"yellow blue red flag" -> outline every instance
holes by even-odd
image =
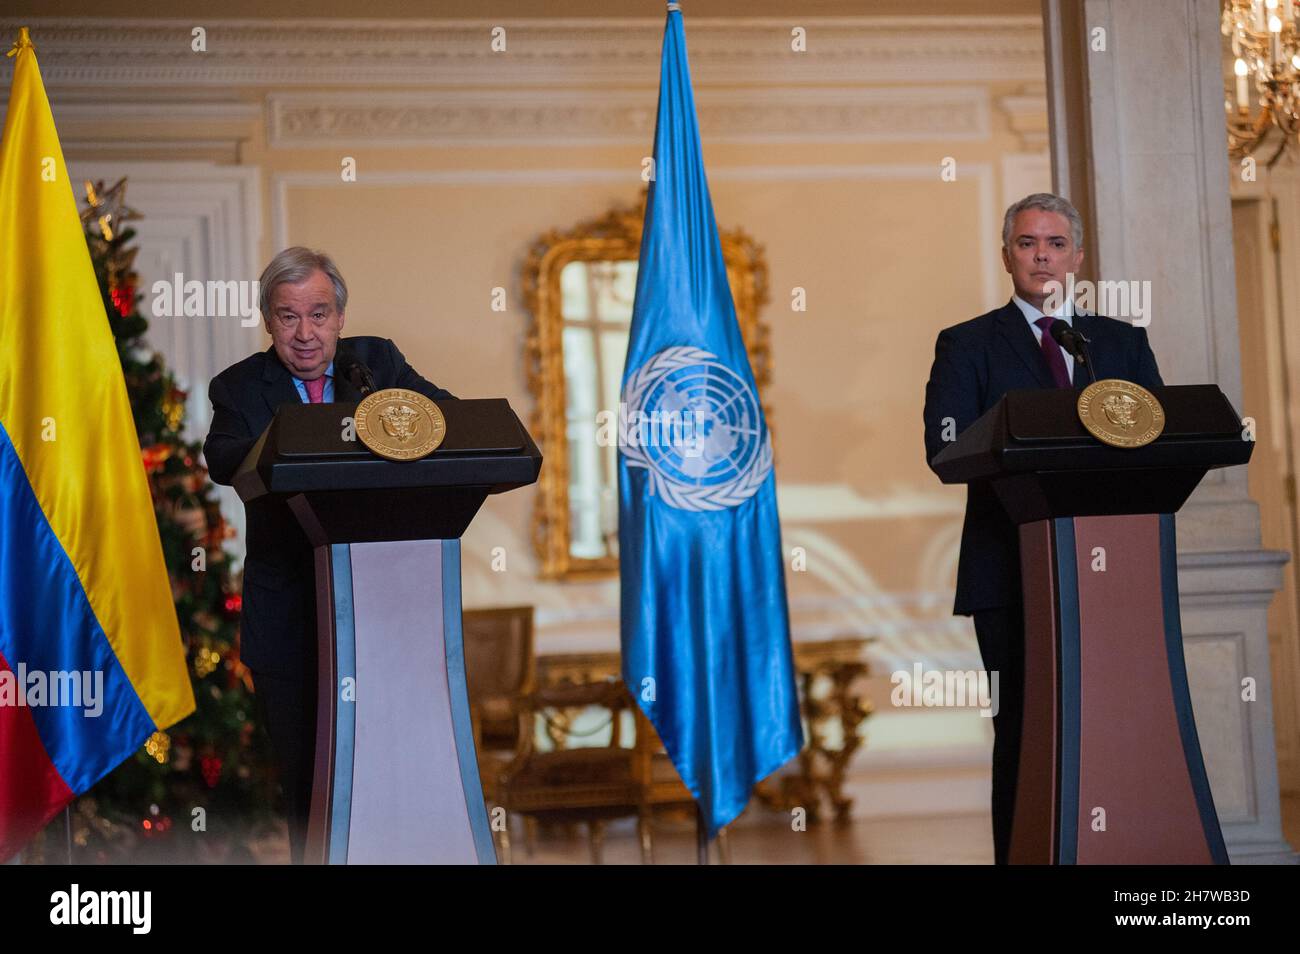
[[[33,46],[24,27],[12,51],[12,84],[0,148],[0,861],[10,856],[63,807],[131,755],[154,731],[171,726],[195,709],[149,489],[124,381]]]

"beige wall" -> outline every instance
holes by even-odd
[[[761,317],[770,324],[774,371],[771,390],[785,546],[807,549],[808,572],[788,574],[798,636],[880,635],[880,658],[953,655],[974,665],[974,642],[964,622],[949,619],[963,490],[940,487],[922,459],[921,404],[936,332],[1004,301],[1010,290],[996,253],[1002,210],[1011,198],[1049,186],[1039,28],[1035,18],[937,20],[804,19],[811,45],[805,60],[790,56],[785,22],[687,17],[686,24],[716,216],[722,229],[741,226],[766,247],[772,300]],[[650,151],[662,22],[658,14],[642,22],[586,21],[562,34],[510,27],[514,59],[483,62],[487,21],[458,25],[470,63],[464,73],[429,71],[402,83],[360,82],[345,66],[286,83],[256,72],[282,62],[235,63],[214,24],[207,70],[248,69],[244,78],[167,88],[142,75],[91,86],[71,67],[80,60],[74,32],[33,28],[64,139],[79,170],[172,158],[239,166],[254,176],[260,236],[252,270],[285,243],[318,246],[335,256],[350,284],[348,332],[392,336],[420,372],[461,396],[506,396],[525,420],[532,409],[521,353],[529,318],[520,305],[519,272],[528,245],[547,229],[570,226],[638,196],[641,157]],[[539,582],[529,537],[533,489],[490,500],[464,541],[467,606],[532,602],[540,608],[541,649],[616,647],[617,582]],[[543,78],[522,54],[534,43],[563,51]],[[403,41],[399,31],[367,40],[363,66]],[[751,68],[734,66],[736,44],[771,45]],[[142,34],[132,41],[161,62],[167,35]],[[386,125],[374,109],[408,110],[409,125]],[[496,285],[508,289],[508,311],[492,312],[489,296]],[[358,182],[340,181],[342,157],[357,159]],[[793,287],[807,289],[808,311],[790,310]],[[506,547],[507,572],[490,571],[490,553]],[[605,62],[576,68],[566,56],[577,50]],[[943,157],[956,160],[956,181],[940,178]]]
[[[808,571],[788,575],[797,623],[832,625],[844,634],[878,632],[878,623],[902,616],[922,623],[907,639],[934,629],[934,649],[973,648],[947,621],[964,491],[941,487],[925,466],[919,413],[936,331],[1004,301],[1009,291],[995,253],[1002,212],[1002,158],[1024,148],[994,104],[1021,84],[967,85],[988,101],[989,135],[974,141],[706,145],[706,158],[719,226],[742,226],[766,247],[772,299],[762,316],[770,325],[775,369],[771,389],[785,545],[808,549]],[[334,253],[351,284],[350,331],[393,337],[424,374],[461,396],[506,395],[522,415],[532,407],[523,370],[522,342],[529,320],[521,306],[517,276],[530,241],[552,227],[565,228],[636,198],[644,144],[621,147],[496,147],[426,150],[348,148],[362,169],[357,184],[339,182],[337,150],[275,151],[250,142],[243,158],[264,171],[271,241],[322,246]],[[464,540],[466,605],[530,602],[554,609],[554,647],[616,646],[616,584],[538,582],[527,531],[535,493],[530,489],[491,501]],[[928,593],[932,608],[825,605],[800,598],[874,595]],[[494,286],[508,288],[509,311],[495,314],[488,304]],[[574,607],[604,607],[595,623],[567,620]],[[506,547],[507,572],[490,572],[492,548]],[[791,289],[806,288],[808,312],[791,311]],[[942,157],[957,159],[957,181],[940,180]],[[1036,187],[1048,187],[1046,160]]]

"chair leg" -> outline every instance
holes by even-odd
[[[535,856],[538,829],[538,823],[536,819],[530,816],[525,816],[524,821],[525,847],[527,856],[531,859]]]
[[[727,828],[723,827],[718,832],[716,838],[718,845],[721,865],[731,865],[731,854]]]
[[[601,821],[593,821],[588,823],[588,831],[592,865],[602,865],[602,854],[605,831],[605,823]]]
[[[638,821],[638,833],[640,842],[641,860],[642,864],[654,865],[653,848],[653,834],[652,817],[648,811],[644,811],[639,814]]]
[[[696,863],[701,866],[710,864],[708,841],[704,833],[704,822],[702,813],[697,803],[695,810],[695,827]]]

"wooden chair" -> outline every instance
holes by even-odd
[[[636,768],[639,752],[623,745],[623,714],[634,705],[620,681],[606,681],[542,688],[520,701],[519,747],[513,762],[500,778],[499,803],[511,814],[522,814],[526,819],[561,824],[586,824],[593,864],[601,864],[605,823],[617,817],[637,817],[639,827],[648,824],[648,814]],[[609,741],[603,745],[539,750],[533,739],[538,715],[549,721],[593,706],[608,713]],[[563,741],[563,731],[551,735]]]
[[[652,726],[619,679],[539,689],[519,705],[521,746],[513,763],[501,776],[498,801],[511,814],[521,814],[527,819],[560,824],[583,824],[587,826],[592,862],[601,864],[605,824],[616,817],[636,817],[642,863],[653,863],[653,821],[660,813],[684,816],[697,822],[694,798],[679,777]],[[609,741],[602,746],[566,747],[564,724],[550,734],[558,746],[552,751],[539,751],[532,741],[538,715],[552,725],[572,712],[596,706],[608,713]],[[633,712],[634,733],[630,745],[624,746],[624,713]],[[719,834],[719,846],[724,863],[730,862],[725,830]]]

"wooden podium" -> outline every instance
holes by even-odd
[[[496,863],[473,744],[461,632],[460,538],[487,496],[535,482],[543,458],[505,399],[440,401],[447,428],[444,443],[426,458],[402,463],[381,459],[349,434],[343,419],[352,417],[355,403],[283,405],[242,466],[233,483],[245,503],[270,494],[284,498],[315,548],[319,671],[315,773],[305,861],[312,863]]]
[[[1163,432],[1151,445],[1130,449],[1110,447],[1088,434],[1077,416],[1075,390],[1012,390],[934,459],[934,468],[945,483],[988,481],[1019,530],[1025,623],[1024,720],[1010,852],[1011,863],[1108,864],[1226,864],[1228,860],[1201,753],[1188,688],[1179,613],[1174,515],[1209,469],[1247,463],[1254,445],[1243,437],[1241,420],[1217,386],[1153,388],[1167,415]]]

